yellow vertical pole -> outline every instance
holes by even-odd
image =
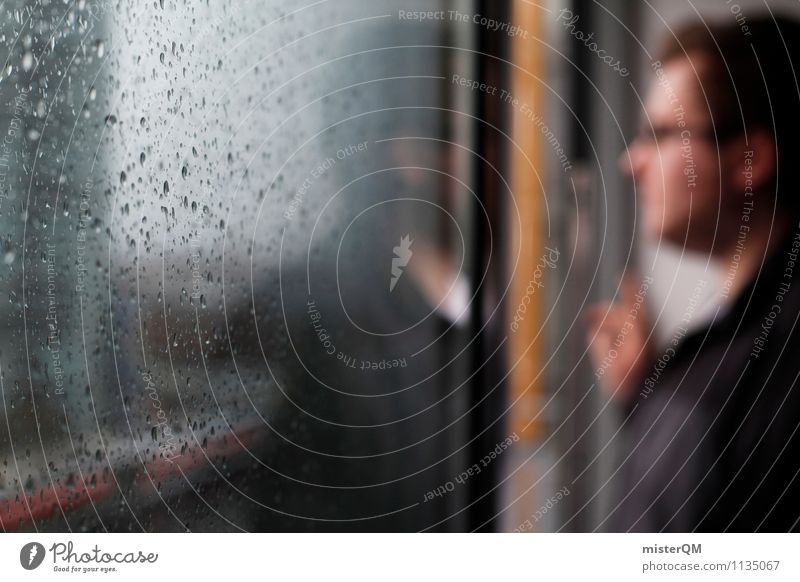
[[[507,220],[509,236],[509,272],[512,278],[507,310],[509,335],[508,355],[510,360],[509,397],[516,403],[511,412],[510,424],[524,442],[533,442],[542,431],[542,421],[530,422],[542,404],[544,350],[546,335],[542,322],[545,311],[545,294],[538,287],[533,294],[526,291],[533,276],[535,267],[544,253],[544,238],[545,222],[542,186],[545,182],[545,164],[542,133],[531,119],[530,110],[544,118],[545,89],[542,81],[546,74],[546,49],[542,44],[543,22],[547,15],[545,8],[526,0],[514,0],[512,12],[513,24],[525,32],[512,38],[511,94],[516,101],[505,106],[510,108],[512,137],[516,145],[511,148],[510,181],[516,204],[509,205]],[[515,314],[521,319],[516,326],[511,326]],[[517,252],[519,260],[514,271]]]

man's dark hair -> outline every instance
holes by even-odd
[[[667,39],[659,55],[662,64],[688,57],[695,64],[713,123],[720,141],[756,127],[764,128],[775,137],[778,156],[777,183],[771,185],[778,194],[778,201],[785,209],[800,212],[800,160],[800,23],[784,16],[767,15],[745,20],[747,29],[735,20],[713,23],[695,23],[682,28]]]

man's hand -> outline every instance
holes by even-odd
[[[584,314],[587,325],[587,335],[590,355],[594,368],[596,378],[602,389],[615,398],[625,401],[631,398],[653,362],[652,331],[643,302],[644,294],[638,280],[634,277],[626,276],[620,285],[620,301],[613,303],[605,303],[592,306]]]

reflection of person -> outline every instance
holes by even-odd
[[[799,529],[800,513],[800,324],[800,241],[798,175],[798,110],[800,70],[800,25],[783,18],[749,20],[749,35],[735,25],[692,25],[675,34],[652,67],[657,76],[646,103],[645,125],[620,162],[634,177],[642,206],[644,234],[705,254],[721,264],[720,307],[703,318],[698,308],[674,342],[662,347],[652,345],[650,328],[641,315],[633,323],[629,315],[640,282],[628,280],[622,284],[622,301],[590,310],[590,352],[597,363],[605,360],[604,386],[625,407],[625,445],[620,466],[611,481],[615,496],[605,526],[614,530],[677,531],[786,531]]]

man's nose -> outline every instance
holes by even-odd
[[[620,153],[617,162],[619,171],[625,175],[635,178],[638,176],[644,162],[644,153],[639,143],[635,140],[626,145],[628,146]]]
[[[619,170],[622,174],[629,176],[633,176],[634,172],[633,166],[634,162],[633,156],[634,154],[633,150],[635,147],[635,142],[631,142],[618,156],[617,163]]]

